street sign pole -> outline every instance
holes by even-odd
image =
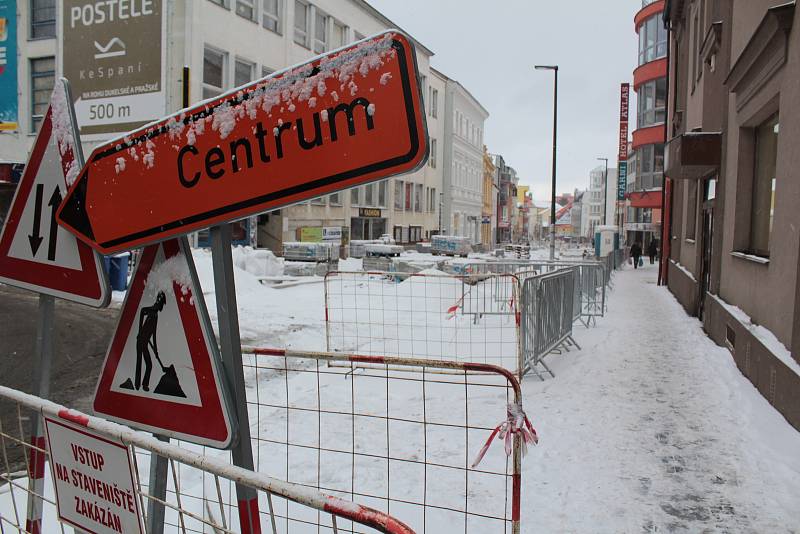
[[[254,467],[251,443],[249,418],[247,409],[245,383],[243,374],[241,346],[231,249],[232,226],[229,224],[210,227],[212,260],[222,361],[233,396],[238,424],[238,440],[232,449],[233,464],[252,471]],[[252,488],[237,483],[236,488],[239,510],[241,533],[246,534],[260,534],[260,529],[257,494]]]
[[[45,455],[42,451],[46,448],[46,441],[43,422],[37,413],[31,416],[31,429],[29,465],[29,488],[27,508],[26,531],[37,534],[42,532],[42,520],[45,468]],[[49,395],[53,350],[54,297],[50,295],[40,294],[39,298],[36,346],[37,365],[32,388],[36,395],[46,399]]]
[[[167,481],[168,460],[164,457],[152,451],[151,458],[149,476],[150,484],[149,489],[149,493],[152,498],[148,499],[146,522],[146,532],[149,534],[163,534],[164,530],[165,508],[163,503],[166,499]],[[158,439],[168,443],[170,438],[155,434],[153,435]]]

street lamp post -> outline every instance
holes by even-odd
[[[608,174],[607,176],[608,170],[608,158],[598,157],[597,160],[603,160],[605,163],[605,167],[603,185],[604,189],[603,202],[603,225],[606,225],[607,221],[606,217],[607,209],[607,194],[608,186],[607,182]]]
[[[557,103],[558,81],[558,65],[536,65],[535,70],[551,70],[554,74],[554,90],[553,113],[553,126],[552,171],[552,187],[551,202],[550,225],[550,235],[551,239],[550,246],[550,261],[554,260],[555,252],[555,245],[556,197],[556,180],[557,130]]]

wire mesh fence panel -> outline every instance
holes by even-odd
[[[325,277],[326,327],[326,345],[328,351],[494,364],[516,373],[520,368],[519,333],[519,278],[510,274],[448,275],[441,273],[334,272]]]
[[[531,370],[542,379],[542,375],[536,367],[542,366],[551,376],[555,375],[543,361],[546,355],[568,349],[570,345],[577,345],[572,338],[572,328],[574,321],[574,314],[577,267],[560,269],[525,280],[522,291],[523,311],[521,319],[522,346],[525,370]]]
[[[509,371],[491,365],[415,359],[262,349],[245,349],[245,371],[254,387],[248,391],[249,411],[254,422],[253,447],[258,471],[378,509],[400,519],[418,533],[519,533],[520,465],[525,436],[519,384]],[[508,455],[503,443],[496,443],[496,431],[507,437]]]
[[[130,507],[137,510],[141,529],[110,528],[115,531],[228,534],[270,532],[274,534],[363,533],[386,532],[398,534],[414,534],[413,530],[398,520],[378,510],[329,494],[324,494],[306,485],[294,484],[261,473],[232,466],[228,460],[229,453],[196,446],[171,444],[112,422],[79,413],[34,396],[0,386],[0,405],[5,410],[13,410],[14,418],[4,417],[0,435],[0,533],[72,533],[74,528],[61,522],[55,503],[57,498],[50,468],[45,469],[44,491],[40,494],[30,494],[31,473],[25,466],[37,461],[50,463],[50,451],[30,445],[28,424],[33,418],[45,416],[63,425],[86,431],[100,439],[115,443],[124,450],[130,463],[133,488]],[[240,526],[242,507],[254,508],[256,502],[238,503],[234,487],[237,483],[257,491],[258,524]],[[44,505],[41,523],[34,528],[26,524],[26,508],[29,498],[42,499]],[[83,488],[95,495],[94,506],[113,509],[110,493],[98,481]],[[163,494],[149,481],[151,463],[163,465],[166,476],[166,490]],[[77,476],[72,473],[70,479],[74,485]],[[325,465],[335,471],[337,466]],[[96,520],[100,516],[88,514]]]

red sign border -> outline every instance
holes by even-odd
[[[105,308],[110,301],[111,293],[106,274],[93,250],[79,239],[77,243],[81,266],[81,270],[69,269],[61,266],[14,258],[9,255],[10,248],[26,205],[29,200],[42,160],[53,135],[52,126],[52,108],[48,107],[16,191],[11,203],[6,223],[0,232],[0,282],[98,308]],[[76,164],[82,164],[82,159],[78,154],[74,154]],[[91,286],[91,291],[78,291]]]
[[[235,417],[225,383],[225,375],[216,352],[216,341],[205,311],[204,298],[193,268],[190,263],[193,285],[191,295],[181,293],[180,287],[173,283],[173,289],[179,297],[177,302],[184,334],[188,343],[197,380],[201,406],[194,406],[157,399],[148,399],[112,391],[112,382],[121,358],[128,335],[135,322],[137,309],[144,292],[146,279],[150,272],[159,247],[163,247],[166,260],[173,257],[179,252],[183,252],[189,262],[191,252],[181,245],[177,237],[144,248],[138,262],[109,347],[95,391],[93,402],[93,411],[112,420],[198,444],[224,449],[232,444],[236,435]],[[192,341],[202,343],[204,354],[195,357]],[[146,404],[151,416],[142,418],[142,404]],[[194,307],[188,302],[191,297],[195,299]],[[133,300],[138,304],[128,306]]]

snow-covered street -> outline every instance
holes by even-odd
[[[584,350],[551,358],[556,377],[543,383],[532,377],[524,381],[525,406],[542,438],[539,445],[525,458],[523,481],[523,529],[527,532],[797,532],[800,528],[800,435],[777,413],[737,369],[730,354],[707,338],[696,319],[687,317],[670,293],[655,284],[656,271],[648,265],[644,270],[625,269],[615,275],[615,289],[610,293],[608,314],[593,329],[576,328],[576,339]]]
[[[656,269],[648,265],[637,271],[628,266],[614,275],[614,289],[608,293],[608,312],[592,329],[575,324],[575,338],[583,350],[547,357],[556,377],[541,381],[531,375],[523,380],[524,406],[542,440],[523,460],[522,532],[799,532],[800,436],[737,369],[729,352],[710,341],[695,318],[690,318],[665,288],[656,286]],[[236,269],[243,340],[314,351],[324,347],[324,287],[321,281],[276,290],[256,284],[246,272]],[[194,252],[210,313],[215,316],[210,266],[204,252]]]

